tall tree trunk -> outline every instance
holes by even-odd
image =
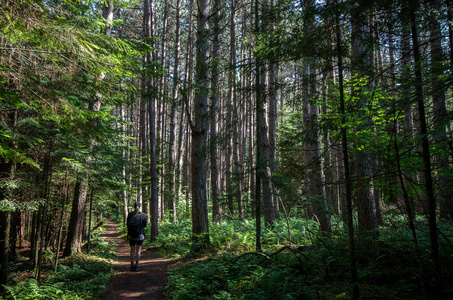
[[[453,0],[448,0],[446,1],[447,7],[447,19],[448,29],[449,51],[449,59],[450,57],[449,64],[450,74],[452,74],[453,72]],[[449,134],[448,137],[449,141],[448,143],[450,154],[450,158],[453,158],[453,149],[452,134]],[[449,124],[446,126],[448,127],[448,131],[451,132],[451,125]],[[453,93],[453,89],[451,89],[450,92]]]
[[[92,212],[93,198],[93,187],[91,187],[90,195],[89,208],[89,216],[87,234],[87,253],[89,253],[90,252],[91,236],[92,216]]]
[[[402,71],[400,84],[402,88],[400,97],[403,102],[403,112],[404,116],[402,122],[404,136],[411,141],[414,139],[414,122],[413,103],[411,95],[413,94],[412,78],[411,71],[411,47],[410,43],[411,37],[411,29],[407,26],[403,26],[401,42],[402,53],[401,54]],[[405,174],[407,178],[409,178],[408,182],[412,181],[417,182],[419,181],[417,174]],[[411,210],[413,213],[414,218],[415,216],[415,204],[413,198],[410,199]],[[409,16],[402,14],[403,19],[402,20],[403,24],[409,24],[410,20],[404,20]],[[409,11],[409,7],[403,6],[402,10]],[[418,211],[424,211],[420,207]],[[410,151],[408,155],[412,155]]]
[[[0,296],[5,292],[3,285],[8,285],[9,277],[9,263],[10,249],[9,244],[10,246],[11,216],[11,212],[7,211],[0,211]],[[0,158],[0,181],[8,180],[10,178],[12,165],[11,161],[7,161],[2,155]],[[0,114],[0,121],[4,122],[10,125],[12,125],[8,123],[14,123],[15,118],[13,114],[6,114],[6,118],[3,118],[3,114]],[[0,187],[0,200],[8,199],[8,191],[5,185],[3,183]],[[0,139],[0,143],[7,143],[7,140]]]
[[[36,238],[37,224],[37,211],[35,211],[30,213],[29,222],[30,220],[29,229],[30,251],[29,261],[30,260],[34,265],[35,259],[35,252],[37,240]]]
[[[374,192],[372,181],[372,166],[371,168],[372,159],[370,149],[365,149],[358,152],[356,160],[356,168],[357,184],[355,188],[356,192],[356,199],[358,210],[359,233],[364,234],[369,233],[377,227]],[[370,81],[372,77],[372,59],[369,54],[373,52],[364,45],[371,45],[370,21],[366,21],[368,17],[366,12],[369,11],[364,7],[357,7],[352,14],[351,21],[351,36],[352,40],[351,53],[352,74],[355,79],[360,79],[367,76],[368,83],[365,88],[368,92],[372,91],[373,87]],[[368,101],[366,94],[359,93],[359,98],[358,109],[360,111],[367,107]],[[371,122],[368,115],[360,115],[365,122],[365,126],[369,126]]]
[[[263,90],[261,81],[262,63],[259,55],[255,55],[255,103],[256,113],[255,111],[256,119],[256,133],[255,137],[256,143],[255,184],[255,207],[256,229],[256,251],[258,252],[262,251],[261,246],[261,185],[263,174],[265,170],[261,161],[262,153],[261,136],[262,138],[262,128],[259,124],[263,122],[264,110],[263,100],[261,96]],[[255,0],[254,11],[255,9],[255,32],[259,33],[260,29],[259,0]]]
[[[232,115],[233,111],[232,104],[232,92],[233,88],[232,83],[232,76],[231,71],[228,76],[228,91],[226,99],[224,101],[224,108],[226,105],[226,114],[224,122],[225,126],[225,138],[224,144],[225,152],[224,150],[225,166],[225,171],[223,172],[225,175],[225,185],[227,200],[228,211],[228,215],[232,218],[234,218],[234,204],[232,184],[232,133],[234,129],[232,127]]]
[[[185,145],[183,148],[183,141],[187,141],[186,135],[187,129],[187,123],[184,116],[187,115],[189,99],[190,91],[189,84],[192,80],[193,59],[191,54],[192,52],[192,31],[193,23],[192,19],[193,9],[193,0],[189,0],[189,4],[188,23],[189,23],[188,32],[185,62],[184,81],[183,86],[182,99],[181,116],[179,128],[178,154],[178,159],[177,176],[176,176],[179,180],[179,195],[182,192],[185,181],[184,177],[186,173],[181,171],[184,169],[188,162],[185,159],[182,166],[180,165],[182,152],[183,153],[186,149]],[[187,189],[185,186],[184,188],[186,191]],[[185,154],[184,157],[188,157]]]
[[[269,66],[269,108],[268,112],[269,148],[269,163],[270,173],[272,177],[276,170],[276,133],[278,113],[278,75],[279,67],[278,63],[271,62]],[[276,191],[272,188],[272,200],[274,212],[274,217],[277,218],[279,217],[279,206]],[[275,4],[275,0],[271,0],[271,8],[273,9]],[[271,25],[272,30],[275,30],[276,28],[275,24]]]
[[[415,98],[416,96],[420,122],[420,138],[422,149],[423,172],[425,179],[425,186],[428,204],[428,219],[431,247],[431,258],[435,272],[436,280],[440,280],[438,276],[440,269],[436,215],[436,202],[433,185],[431,169],[430,152],[427,125],[425,113],[425,108],[423,98],[423,86],[422,73],[420,65],[421,60],[416,19],[415,14],[418,4],[419,3],[410,2],[410,11],[411,27],[413,51],[415,65],[414,69],[415,77]]]
[[[159,91],[156,97],[158,109],[158,113],[156,115],[156,120],[160,120],[157,126],[157,130],[159,139],[156,144],[156,152],[158,156],[164,158],[165,156],[165,146],[167,131],[166,115],[167,109],[167,103],[166,99],[168,91],[167,81],[169,76],[160,76],[159,84],[155,88]],[[168,40],[167,42],[168,30],[168,17],[169,7],[168,0],[164,0],[163,4],[164,6],[162,21],[162,28],[160,49],[161,53],[160,58],[160,64],[161,72],[167,75],[167,48]],[[165,188],[167,178],[166,173],[168,168],[159,168],[160,172],[160,186],[161,196],[159,199],[159,219],[163,220],[165,216],[165,210],[170,206],[168,202],[169,198],[168,196],[169,190]]]
[[[64,201],[62,205],[61,212],[59,216],[58,225],[58,236],[57,241],[55,254],[54,269],[56,271],[58,267],[59,256],[63,238],[63,225],[65,217],[65,211],[66,205],[69,199],[69,184],[67,187],[66,195]]]
[[[46,199],[46,203],[40,206],[39,209],[38,220],[39,224],[37,232],[38,240],[36,250],[34,268],[35,266],[35,278],[39,283],[40,279],[42,266],[42,261],[43,251],[45,246],[44,244],[45,230],[50,225],[46,221],[48,213],[47,213],[49,205],[50,191],[52,170],[51,161],[51,151],[52,147],[50,144],[48,147],[49,150],[44,160],[44,166],[42,174],[43,180],[42,180],[44,188],[40,197],[42,199]]]
[[[159,107],[160,113],[160,139],[156,146],[158,150],[156,152],[159,157],[165,157],[165,149],[164,145],[166,141],[167,127],[166,116],[167,118],[167,104],[165,100],[167,96],[167,80],[166,78],[162,80],[163,87],[161,87],[161,93],[162,93],[158,99],[160,103]],[[159,214],[159,220],[163,220],[165,216],[165,211],[169,206],[167,202],[168,198],[168,191],[165,186],[166,182],[166,168],[158,168],[161,170],[160,179],[160,189],[162,197],[160,197],[160,202],[159,206],[160,210]]]
[[[38,240],[37,255],[35,267],[35,279],[40,283],[42,266],[43,259],[42,261],[44,246],[44,235],[47,213],[47,207],[43,205],[40,208],[40,215],[38,235],[39,235]]]
[[[230,28],[230,68],[233,71],[229,73],[229,78],[228,78],[230,90],[230,95],[229,99],[233,109],[231,117],[232,141],[231,139],[232,155],[232,171],[233,187],[232,192],[237,204],[238,217],[242,217],[243,213],[240,180],[240,168],[239,155],[238,151],[240,146],[239,137],[240,130],[239,129],[238,106],[237,100],[236,75],[236,63],[237,65],[236,50],[236,0],[231,1]]]
[[[143,204],[144,200],[144,189],[145,191],[144,180],[145,175],[144,172],[145,158],[147,154],[146,137],[147,137],[146,114],[146,109],[147,101],[143,95],[146,93],[142,93],[142,95],[140,98],[139,125],[138,140],[138,147],[140,156],[138,162],[137,187],[137,201]],[[145,80],[142,80],[142,90],[145,90]]]
[[[14,261],[17,259],[16,248],[20,231],[20,212],[21,211],[17,210],[13,212],[11,212],[11,220],[10,224],[11,228],[10,235],[10,255],[9,260]],[[1,262],[0,265],[1,267]]]
[[[310,123],[310,104],[309,97],[310,99],[309,90],[309,64],[307,61],[304,65],[299,68],[302,74],[298,74],[298,77],[301,78],[301,93],[303,101],[302,108],[303,112],[302,114],[303,118],[304,138],[303,151],[304,171],[304,194],[308,195],[308,199],[307,204],[305,208],[306,214],[309,218],[313,218],[313,213],[312,209],[310,193],[310,181],[313,181],[310,177],[310,166],[312,162],[312,153],[310,150],[310,145],[309,141],[311,132]]]
[[[22,248],[25,242],[25,234],[26,218],[26,214],[24,211],[20,211],[19,214],[18,219],[19,217],[18,224],[19,222],[18,235],[18,247],[21,248]]]
[[[324,173],[322,163],[322,156],[321,141],[319,135],[320,131],[318,123],[319,115],[319,106],[314,103],[315,91],[313,85],[311,89],[310,118],[310,123],[311,127],[309,130],[312,134],[308,142],[309,144],[311,156],[311,165],[309,178],[310,184],[310,192],[314,216],[316,217],[320,227],[321,235],[328,235],[331,231],[330,216],[327,202]],[[310,70],[311,82],[315,82],[314,69]]]
[[[269,81],[269,109],[268,113],[269,133],[269,165],[271,177],[275,173],[276,169],[276,138],[277,118],[278,114],[277,105],[278,100],[277,97],[277,88],[278,66],[275,62],[270,64]],[[279,217],[279,207],[278,202],[276,194],[275,196],[276,191],[272,189],[272,200],[274,212],[274,217],[277,218]]]
[[[262,192],[262,201],[263,205],[265,226],[269,226],[273,223],[275,216],[270,182],[269,163],[270,151],[268,135],[268,128],[266,120],[266,108],[265,104],[268,98],[266,94],[268,79],[267,65],[261,60],[260,72],[256,75],[260,77],[260,91],[261,89],[260,102],[257,98],[257,126],[260,127],[260,135],[259,140],[260,144],[260,164],[262,165],[260,168],[262,172],[261,176]],[[269,28],[268,20],[264,18],[260,19],[262,31],[267,32]],[[269,10],[268,0],[264,0],[262,3],[262,10],[263,14],[267,14]]]
[[[127,183],[126,170],[126,166],[124,163],[121,168],[122,179],[123,185],[124,187],[122,191],[123,209],[123,224],[126,224],[126,221],[128,213],[128,205],[127,188],[126,190]],[[120,110],[120,116],[122,120],[125,120],[125,110],[123,105],[121,105]],[[124,160],[126,161],[127,156],[126,158],[127,153],[123,146],[121,153],[121,154]],[[127,125],[123,125],[122,127],[123,135],[126,136]],[[123,142],[127,144],[127,141]]]
[[[258,153],[258,149],[254,149],[254,144],[256,148],[256,143],[257,139],[256,137],[257,129],[254,131],[255,118],[254,118],[256,110],[256,98],[252,97],[258,92],[258,87],[257,83],[260,83],[255,79],[254,83],[252,71],[247,72],[247,76],[246,85],[251,86],[255,85],[255,90],[249,94],[247,103],[248,119],[248,152],[249,168],[248,172],[249,178],[249,191],[251,202],[251,212],[252,216],[256,216],[257,212],[256,210],[256,206],[258,198],[256,195],[256,181],[257,177],[256,172],[256,165],[257,157],[254,158],[254,153]],[[251,49],[249,49],[247,53],[247,60],[252,61],[253,57]],[[255,71],[258,71],[258,60],[256,63]],[[256,18],[258,17],[256,11]]]
[[[343,61],[343,56],[341,42],[340,14],[337,7],[335,12],[336,24],[336,39],[338,60],[339,88],[339,96],[340,106],[341,122],[343,126],[341,126],[341,134],[344,170],[346,197],[346,210],[350,257],[350,268],[352,280],[353,293],[352,294],[352,299],[356,300],[360,297],[355,248],[354,227],[353,215],[352,194],[351,180],[350,176],[349,165],[348,142],[346,127],[345,100],[344,96]],[[335,0],[335,3],[338,7],[338,0]]]
[[[167,194],[169,198],[168,200],[170,211],[170,217],[172,221],[176,221],[176,208],[175,175],[175,158],[176,123],[176,111],[179,94],[179,63],[180,41],[180,16],[181,0],[175,0],[176,20],[175,43],[174,56],[173,79],[172,101],[171,105],[169,134],[170,134],[168,154],[168,168],[167,172],[168,190],[169,190]]]
[[[241,107],[242,125],[242,135],[240,160],[242,174],[241,175],[242,195],[244,196],[242,200],[242,214],[245,215],[249,210],[251,196],[250,193],[251,188],[249,183],[251,178],[250,171],[253,160],[247,162],[248,152],[249,131],[250,125],[249,123],[250,117],[249,115],[253,113],[253,110],[248,108],[250,101],[246,100]],[[240,86],[238,90],[240,93],[239,97],[242,99],[249,99],[249,94],[247,90],[252,84],[249,85],[250,78],[249,74],[252,68],[248,68],[248,70],[244,70],[244,72],[240,72],[240,81],[239,79]],[[243,8],[241,18],[242,18],[241,33],[242,36],[247,36],[248,22],[248,11]],[[240,61],[246,61],[248,58],[247,54],[250,47],[240,47]]]
[[[433,102],[433,115],[434,139],[438,147],[439,151],[446,151],[447,147],[447,143],[446,124],[449,119],[447,110],[445,93],[446,91],[446,82],[442,79],[445,72],[444,61],[445,59],[442,47],[442,35],[440,23],[437,16],[441,9],[441,4],[439,0],[430,1],[433,16],[429,18],[430,37],[431,71],[432,96]],[[440,216],[446,218],[453,218],[453,186],[450,174],[451,172],[448,159],[448,155],[438,154],[435,158],[438,179],[437,184],[439,188],[440,200]]]
[[[392,104],[392,110],[395,115],[398,109],[397,104],[396,81],[395,60],[395,54],[394,49],[395,49],[393,24],[389,24],[389,61],[390,65],[389,69],[390,77],[390,85],[389,89],[393,99]],[[397,162],[390,162],[388,168],[387,182],[388,187],[384,189],[385,194],[388,195],[389,201],[392,203],[399,203],[398,195],[397,194],[395,188],[398,184],[398,179],[397,172],[394,172]],[[393,128],[389,128],[389,135],[397,136],[399,133],[399,125],[400,123],[398,119],[396,119]],[[382,224],[382,218],[380,218],[378,223]],[[390,12],[390,15],[393,19],[393,16]]]
[[[150,202],[150,218],[151,228],[150,239],[151,241],[155,240],[158,235],[159,208],[157,168],[156,147],[156,114],[155,109],[156,105],[155,100],[155,88],[153,84],[154,82],[152,78],[147,80],[147,94],[149,98],[148,108],[149,128],[150,162],[149,170],[151,179]],[[144,22],[145,38],[152,47],[152,42],[153,28],[152,24],[153,16],[153,0],[144,0]],[[151,53],[147,53],[147,61],[152,62],[153,58]]]
[[[208,107],[207,103],[208,93],[208,67],[207,65],[209,33],[208,28],[208,19],[210,11],[210,4],[209,0],[198,0],[196,55],[196,59],[195,82],[198,87],[195,94],[193,109],[193,119],[190,120],[192,132],[191,167],[192,189],[192,197],[193,201],[192,206],[192,237],[194,241],[203,244],[209,244],[209,229],[207,205],[206,184],[206,164],[208,120]]]
[[[134,105],[133,101],[129,101],[128,112],[129,117],[130,115],[130,124],[128,127],[128,131],[131,137],[135,137],[135,118]],[[127,153],[128,158],[129,162],[129,168],[132,170],[134,167],[134,162],[136,161],[134,157],[134,152],[136,152],[131,150],[134,146],[134,141],[132,140],[128,142]],[[126,175],[128,175],[128,179],[127,180],[129,184],[128,194],[132,196],[133,194],[134,187],[134,183],[135,183],[132,176],[133,172],[130,172]]]
[[[318,124],[319,112],[319,107],[315,102],[317,97],[316,70],[314,58],[308,58],[306,64],[307,71],[304,79],[304,107],[305,141],[306,148],[305,155],[307,167],[306,179],[310,204],[313,215],[318,221],[322,236],[331,231],[330,224],[330,215],[326,212],[328,211],[326,197],[324,173],[322,165],[320,134],[320,129]],[[314,18],[312,17],[312,12],[315,7],[314,0],[305,1],[306,18],[305,26],[309,31],[314,30]]]
[[[9,275],[9,266],[8,268],[9,260],[9,256],[10,230],[11,212],[7,211],[1,211],[0,214],[0,258],[1,256],[0,265],[1,266],[0,273],[0,282],[3,286],[0,286],[0,291],[2,295],[5,291],[3,285],[8,285],[9,278],[8,273]],[[3,196],[2,194],[0,192],[0,196]],[[4,197],[1,199],[5,199]]]
[[[77,230],[77,220],[79,216],[81,208],[80,207],[79,195],[81,191],[81,181],[80,177],[77,177],[74,189],[74,194],[73,198],[72,205],[70,220],[68,227],[67,239],[65,248],[63,252],[64,257],[72,255],[72,246],[75,241],[76,234]]]
[[[447,0],[447,18],[449,37],[449,49],[450,63],[449,61],[450,67],[450,71],[452,74],[453,70],[453,0]]]
[[[190,162],[186,162],[183,167],[184,179],[184,183],[183,183],[185,191],[186,204],[185,215],[186,216],[188,217],[190,213],[190,188],[192,184],[190,174]],[[185,141],[184,153],[184,157],[188,157],[190,152],[189,146],[191,142],[191,135],[189,134],[189,130],[186,130],[185,135],[186,136]],[[186,106],[188,106],[187,103]]]
[[[221,210],[220,203],[218,167],[218,151],[217,123],[217,116],[219,97],[218,83],[219,81],[219,62],[220,56],[219,52],[220,48],[219,37],[221,31],[220,24],[220,0],[214,0],[213,9],[214,22],[213,29],[213,42],[212,65],[211,87],[212,93],[210,97],[210,146],[209,150],[210,154],[211,189],[212,205],[212,218],[214,222],[221,222]]]
[[[330,201],[333,212],[341,215],[346,222],[345,214],[346,210],[343,194],[344,195],[343,165],[341,155],[341,142],[331,139],[330,129],[325,129],[323,134],[324,136],[324,149],[331,149],[330,153],[325,160],[326,170],[326,181],[330,185],[326,187],[327,191],[327,197]],[[328,18],[327,21],[329,25],[329,48],[333,56],[331,60],[329,59],[325,60],[325,67],[327,76],[324,80],[325,90],[326,88],[325,99],[327,101],[333,101],[336,97],[331,93],[327,93],[336,85],[335,66],[335,18]],[[328,105],[323,105],[323,114],[328,114]],[[334,5],[334,0],[328,0],[326,5]]]

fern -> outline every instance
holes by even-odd
[[[74,299],[70,294],[65,296],[65,292],[62,288],[64,283],[62,282],[57,283],[50,285],[40,285],[35,279],[31,278],[19,283],[16,287],[12,287],[4,286],[11,297],[16,300],[35,299]]]

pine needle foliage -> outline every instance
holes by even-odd
[[[95,118],[108,121],[113,119],[109,112],[113,106],[124,101],[124,93],[131,86],[123,83],[125,79],[136,77],[139,73],[137,63],[134,58],[150,50],[149,46],[138,41],[106,37],[100,30],[105,22],[97,16],[92,15],[91,6],[82,3],[58,2],[41,3],[32,1],[21,0],[19,1],[8,1],[0,6],[0,89],[1,107],[4,112],[20,112],[20,123],[13,125],[3,122],[0,133],[5,142],[0,147],[0,155],[15,162],[24,163],[40,168],[38,164],[24,148],[46,143],[37,136],[59,133],[69,138],[70,134],[76,136],[79,143],[93,135],[99,140],[111,126],[99,126],[92,128],[89,121]],[[104,106],[101,111],[95,113],[87,109],[96,91],[102,92]],[[67,141],[71,145],[78,145],[73,141]],[[14,145],[18,143],[22,144],[20,148]],[[31,134],[25,135],[25,130]],[[98,125],[105,124],[98,121]],[[82,131],[88,135],[81,135]]]

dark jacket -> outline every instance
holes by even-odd
[[[127,224],[129,225],[129,220],[136,215],[138,216],[140,220],[139,224],[141,225],[140,228],[140,234],[144,236],[145,232],[145,228],[147,225],[147,215],[140,211],[137,213],[134,211],[133,211],[129,213],[127,217]],[[138,239],[136,238],[131,238],[131,235],[129,231],[129,226],[126,227],[128,227],[128,235],[129,239]]]

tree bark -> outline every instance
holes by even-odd
[[[127,183],[126,170],[126,166],[124,163],[121,168],[122,180],[124,187],[122,191],[123,209],[123,224],[127,224],[126,223],[128,212],[128,205],[127,188],[126,190]],[[125,120],[125,110],[123,105],[121,105],[120,110],[120,116],[122,120]],[[122,150],[121,149],[121,154],[124,160],[126,161],[127,156],[127,153],[124,148],[126,146],[125,144]],[[128,125],[123,125],[122,130],[124,135],[126,134],[127,126]]]
[[[219,37],[221,31],[220,24],[220,0],[214,0],[213,9],[214,22],[213,29],[213,42],[212,65],[211,87],[212,93],[210,97],[210,162],[211,182],[212,212],[212,218],[214,222],[220,222],[221,218],[220,195],[219,190],[218,149],[217,123],[219,95],[220,91],[218,90],[219,74],[219,62],[220,56],[219,52],[220,48]]]
[[[268,79],[268,73],[266,69],[267,65],[263,60],[263,58],[258,58],[260,60],[259,73],[255,76],[259,76],[259,99],[257,94],[256,104],[257,106],[256,125],[259,129],[260,136],[257,136],[260,144],[259,159],[260,166],[258,167],[261,173],[260,176],[262,188],[262,201],[263,205],[265,226],[269,226],[273,223],[275,216],[271,190],[269,167],[269,163],[270,151],[268,135],[268,128],[266,120],[266,108],[265,104],[268,98],[266,94]],[[269,30],[269,26],[268,21],[263,18],[259,20],[260,24],[260,30],[266,31]],[[269,9],[268,4],[268,0],[264,0],[262,3],[262,10],[263,14],[267,13]]]
[[[449,47],[450,63],[449,61],[450,67],[449,65],[451,74],[453,71],[453,0],[448,0],[446,1],[447,5],[447,20],[449,36]]]
[[[446,70],[444,66],[445,56],[442,47],[442,37],[441,28],[437,14],[440,14],[441,4],[439,0],[432,0],[430,3],[433,16],[429,18],[430,37],[429,41],[430,45],[431,63],[431,79],[433,107],[433,114],[434,140],[440,152],[447,150],[447,140],[446,125],[448,118],[445,93],[446,91],[446,83],[442,78]],[[453,186],[450,174],[451,170],[449,164],[448,155],[438,154],[435,158],[437,173],[437,186],[439,187],[440,203],[440,217],[453,219]]]
[[[440,263],[439,258],[436,213],[436,198],[435,200],[431,169],[430,152],[427,125],[425,113],[425,108],[423,98],[423,84],[421,67],[419,63],[421,60],[416,19],[415,13],[418,3],[410,2],[410,11],[411,27],[413,51],[415,65],[414,69],[415,77],[415,98],[416,96],[420,122],[420,138],[422,149],[423,172],[425,179],[425,186],[427,197],[428,219],[431,248],[431,258],[435,272],[436,280],[439,280]]]
[[[410,43],[411,37],[411,29],[407,26],[403,26],[402,32],[401,45],[402,50],[401,57],[402,70],[400,83],[402,88],[402,91],[400,97],[403,103],[403,114],[404,116],[402,122],[404,135],[408,141],[412,141],[414,137],[414,120],[413,103],[411,95],[413,94],[413,90],[411,70],[411,47]],[[405,174],[408,182],[412,181],[416,182],[420,181],[417,174]],[[409,199],[413,217],[415,217],[416,208],[413,198]],[[401,15],[403,24],[409,24],[408,16],[406,13]],[[405,7],[409,4],[407,4],[401,8],[406,11],[409,11],[409,7]],[[423,211],[420,207],[418,210]],[[409,156],[412,154],[409,151]]]
[[[9,260],[10,226],[11,213],[8,211],[0,211],[0,249],[1,259],[0,263],[1,267],[0,272],[0,283],[3,285],[8,285],[9,277],[8,275],[9,271],[9,266],[8,268]],[[0,292],[4,293],[4,287],[0,285]],[[6,199],[3,196],[2,199]]]
[[[7,211],[0,211],[0,296],[5,292],[3,285],[8,285],[9,278],[8,274],[9,274],[10,236],[11,216],[11,212]],[[12,165],[10,161],[6,161],[4,157],[0,157],[0,180],[7,180],[10,176]],[[0,185],[0,200],[8,199],[8,191],[4,184]],[[14,115],[5,117],[5,119],[1,118],[0,121],[7,122],[11,120],[14,122]],[[6,143],[7,141],[0,139],[0,143]]]
[[[256,142],[255,185],[255,207],[256,229],[256,251],[259,252],[262,250],[261,247],[261,179],[263,171],[261,160],[261,140],[260,142],[261,134],[261,128],[258,124],[258,119],[262,118],[263,113],[262,112],[263,106],[261,96],[262,89],[260,79],[261,66],[261,62],[259,56],[255,55],[255,86],[256,128],[256,134],[255,136]],[[255,31],[259,32],[260,28],[259,13],[259,1],[255,0]]]
[[[147,83],[147,94],[149,98],[148,108],[149,128],[150,162],[149,170],[151,179],[150,202],[150,218],[151,228],[150,239],[151,241],[155,240],[158,235],[159,231],[158,225],[159,217],[158,183],[157,170],[156,147],[156,117],[155,106],[156,108],[153,80],[148,78]],[[152,47],[152,33],[153,5],[153,0],[145,0],[144,5],[144,22],[145,38]],[[151,53],[147,53],[147,61],[151,62],[153,58]]]
[[[187,157],[187,147],[183,146],[183,141],[187,143],[187,138],[188,126],[186,121],[187,117],[183,117],[189,113],[187,113],[189,104],[191,90],[189,84],[192,80],[193,59],[191,54],[192,52],[192,42],[193,44],[192,34],[193,20],[192,22],[193,6],[193,0],[189,0],[189,6],[188,21],[189,25],[188,30],[187,45],[186,49],[185,66],[182,100],[181,116],[180,123],[178,147],[178,160],[177,178],[179,178],[179,194],[181,194],[184,186],[184,191],[188,194],[187,184],[185,178],[188,172],[181,172],[187,168],[188,161],[184,159],[182,167],[180,166],[181,156],[184,152],[184,157]]]
[[[319,107],[315,102],[317,95],[316,75],[317,71],[315,66],[316,64],[313,57],[307,59],[306,66],[308,69],[305,74],[304,83],[304,106],[305,142],[305,163],[307,167],[306,177],[307,191],[313,215],[317,220],[319,224],[321,235],[327,235],[331,231],[330,224],[330,216],[328,213],[323,166],[322,165],[320,133],[320,129],[318,125],[319,113]],[[311,11],[315,8],[315,0],[305,1],[305,7],[307,15],[311,15]],[[305,26],[309,31],[314,30],[314,17],[306,17]]]
[[[140,157],[138,161],[137,187],[137,197],[136,201],[143,203],[145,195],[144,194],[145,188],[144,184],[145,172],[145,158],[147,154],[147,131],[146,116],[147,112],[146,107],[148,102],[144,95],[145,95],[146,86],[146,78],[143,78],[141,81],[142,90],[143,92],[139,100],[140,109],[139,112],[139,129],[137,142],[138,144],[139,153]],[[144,206],[142,204],[142,209]],[[146,209],[144,211],[146,214]]]
[[[340,13],[336,7],[336,37],[338,66],[339,82],[339,96],[340,106],[341,122],[343,126],[341,126],[342,149],[343,155],[346,198],[346,210],[350,256],[350,268],[352,280],[353,293],[352,294],[352,299],[356,300],[360,297],[356,258],[354,231],[352,196],[352,191],[349,167],[348,141],[346,127],[346,120],[345,107],[343,69],[343,56],[341,42]],[[338,0],[335,0],[335,4],[338,5]]]
[[[168,154],[168,168],[167,172],[168,190],[168,202],[170,210],[170,217],[172,221],[176,221],[176,203],[175,180],[175,158],[176,123],[176,111],[179,94],[179,63],[180,41],[180,14],[181,0],[175,0],[176,19],[174,59],[173,76],[173,80],[172,99],[170,115],[170,126],[169,130],[170,136]]]
[[[208,19],[210,11],[210,4],[209,0],[198,0],[196,55],[196,59],[195,82],[198,87],[195,94],[193,109],[193,119],[190,121],[192,133],[191,166],[192,190],[192,239],[196,242],[202,244],[209,244],[209,229],[207,205],[206,184],[206,164],[208,121],[208,107],[207,103],[208,93],[208,69],[207,65],[209,33],[208,28]]]
[[[269,109],[268,113],[269,133],[269,165],[271,177],[275,173],[276,169],[276,138],[277,118],[278,114],[277,103],[278,102],[277,91],[278,66],[275,62],[270,64],[269,92]],[[272,201],[274,213],[274,217],[277,218],[279,217],[279,206],[277,197],[275,194],[276,190],[272,189],[273,196],[272,197]]]
[[[243,207],[242,203],[240,173],[241,175],[241,167],[239,159],[240,133],[238,111],[238,106],[236,80],[237,57],[236,52],[236,13],[237,7],[236,0],[231,1],[230,28],[230,67],[232,71],[229,74],[229,82],[231,91],[230,100],[233,109],[231,117],[232,117],[231,123],[232,133],[232,139],[231,143],[232,151],[232,171],[233,187],[232,191],[237,205],[237,212],[239,217],[243,217]]]
[[[372,158],[370,149],[363,149],[357,155],[356,160],[356,169],[357,183],[355,187],[356,194],[355,198],[358,209],[358,213],[359,233],[363,235],[372,232],[377,226],[374,192],[372,179]],[[372,91],[373,87],[370,81],[372,77],[372,59],[370,56],[371,50],[364,45],[371,45],[371,33],[370,22],[366,21],[368,17],[366,7],[357,7],[351,17],[351,52],[352,76],[356,79],[360,79],[364,77],[369,81],[365,88],[368,92]],[[368,103],[367,96],[359,92],[358,96],[360,99],[358,105],[359,111],[367,107]],[[362,114],[361,117],[367,124],[361,126],[368,126],[372,123],[368,116]]]
[[[67,239],[65,248],[63,252],[63,257],[70,256],[73,252],[72,248],[75,243],[77,229],[77,225],[80,214],[82,209],[80,199],[81,186],[82,184],[80,177],[77,177],[76,182],[74,189],[74,194],[73,198],[72,205],[70,220],[68,227]]]

